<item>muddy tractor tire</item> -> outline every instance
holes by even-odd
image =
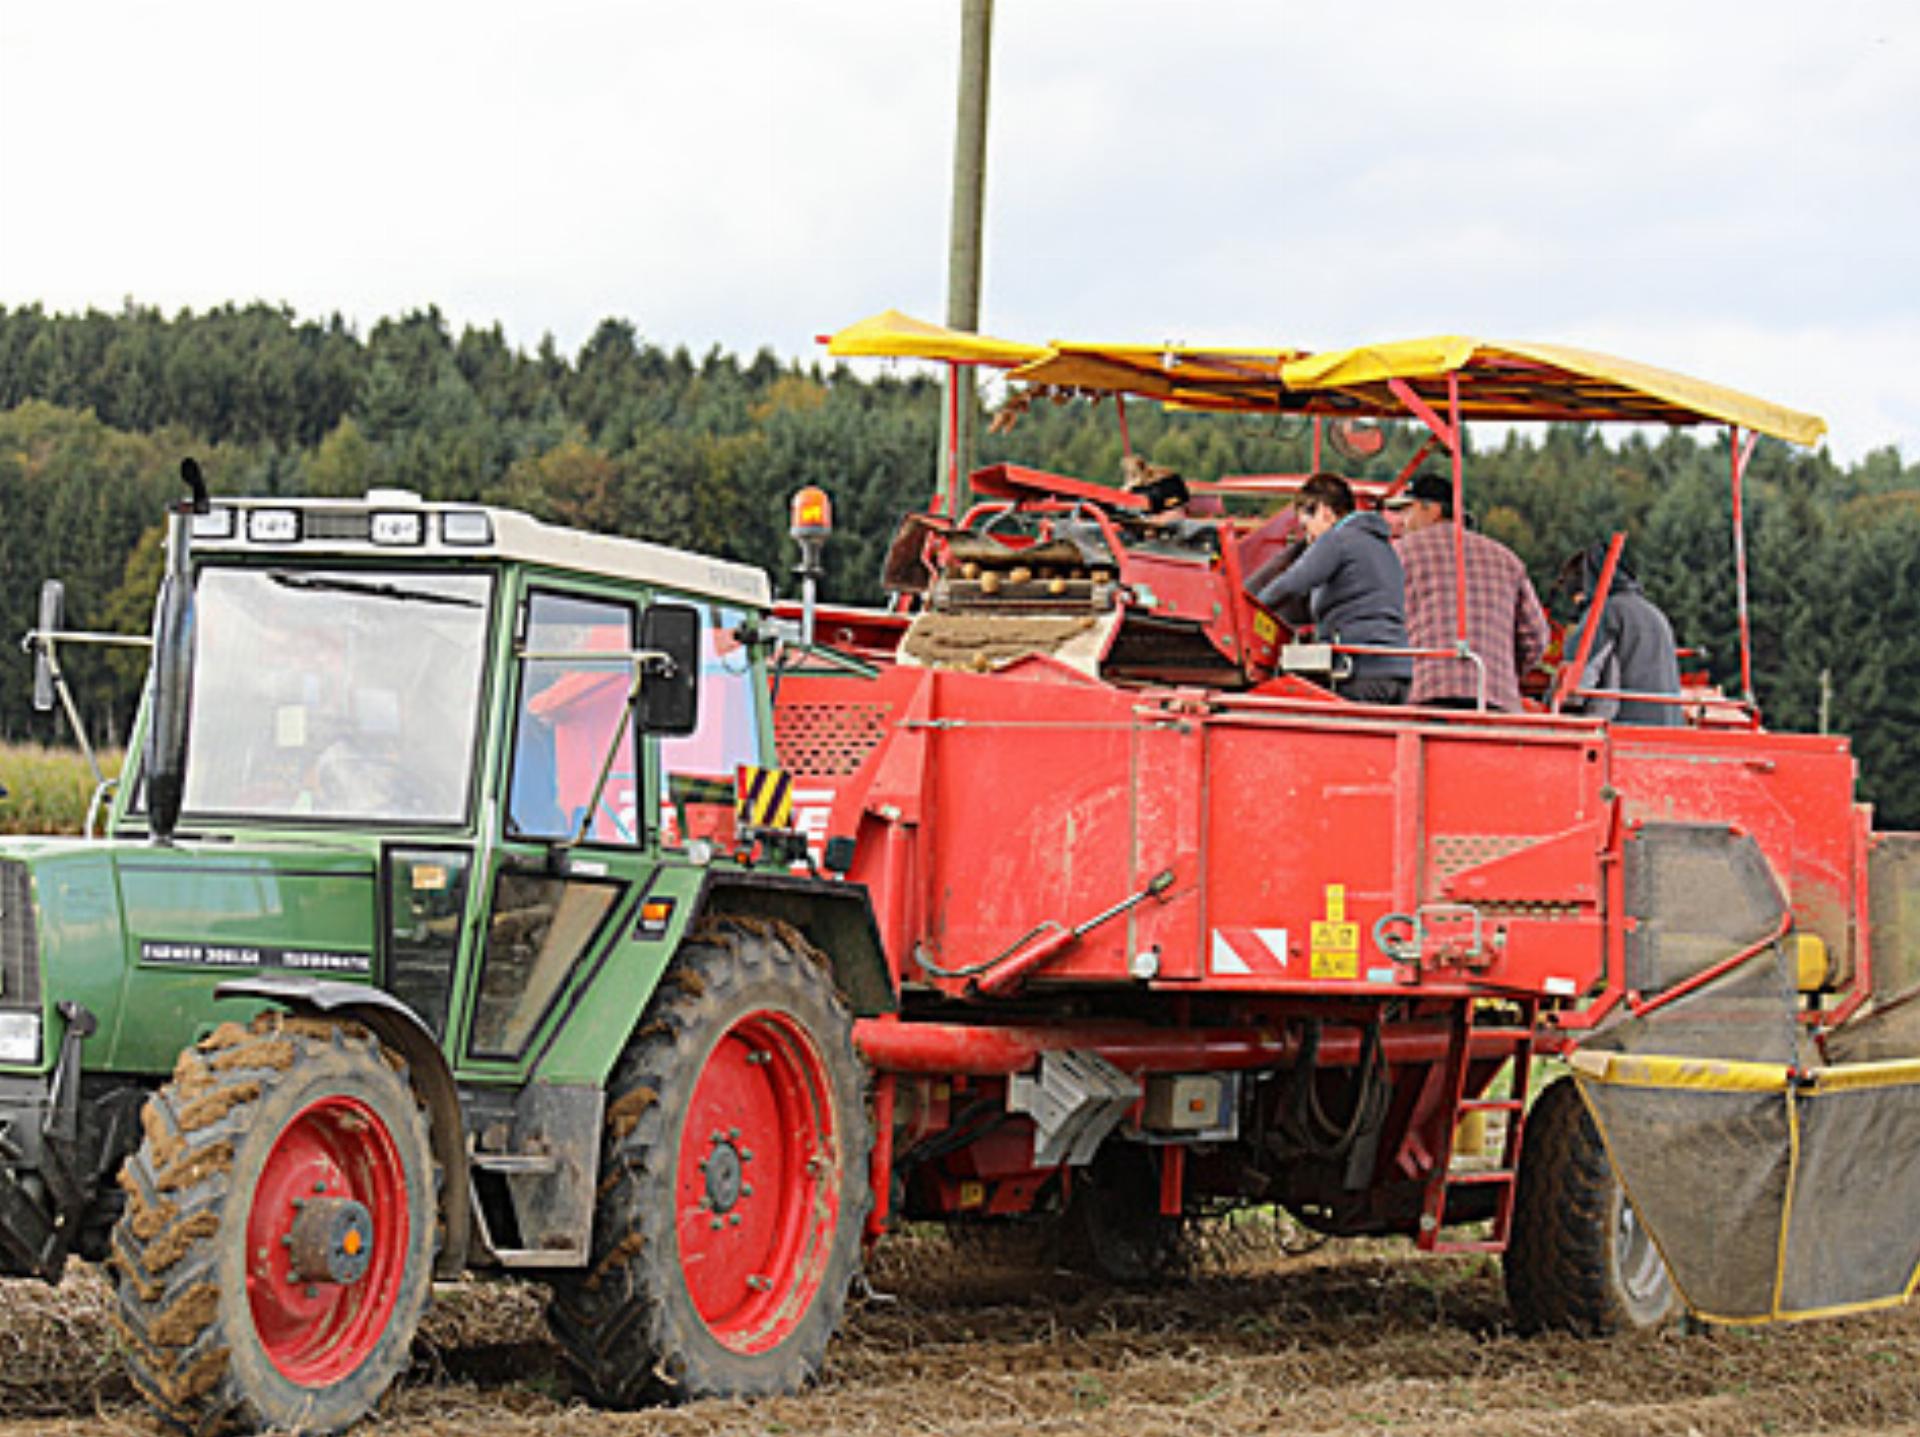
[[[1527,1115],[1511,1237],[1504,1261],[1505,1283],[1516,1326],[1525,1333],[1556,1329],[1596,1337],[1656,1327],[1679,1315],[1679,1296],[1647,1230],[1640,1224],[1608,1162],[1600,1136],[1572,1078],[1561,1077],[1542,1092]]]
[[[436,1242],[436,1180],[427,1124],[400,1058],[358,1024],[267,1013],[247,1027],[228,1023],[180,1057],[172,1078],[143,1110],[143,1141],[119,1175],[128,1205],[113,1234],[110,1268],[117,1291],[117,1319],[133,1383],[167,1423],[194,1433],[272,1428],[324,1434],[343,1430],[373,1409],[409,1361],[413,1336],[430,1297]]]
[[[585,1396],[605,1406],[630,1407],[658,1400],[776,1395],[798,1390],[817,1373],[843,1313],[871,1203],[871,1128],[851,1024],[822,955],[785,925],[722,919],[702,926],[676,954],[610,1084],[591,1262],[585,1272],[556,1281],[548,1319]]]

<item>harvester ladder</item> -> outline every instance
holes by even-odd
[[[1517,1001],[1518,1021],[1485,1026],[1476,1022],[1477,1002],[1465,1003],[1450,1035],[1442,1079],[1444,1103],[1432,1173],[1427,1182],[1416,1244],[1420,1250],[1447,1253],[1476,1252],[1496,1253],[1505,1250],[1513,1218],[1526,1109],[1532,1074],[1534,1029],[1537,1005],[1529,1001]],[[1505,1114],[1506,1125],[1496,1166],[1454,1169],[1454,1133],[1461,1119],[1475,1114]],[[1443,1237],[1451,1193],[1483,1185],[1494,1187],[1496,1195],[1491,1230],[1484,1238],[1450,1239]],[[1509,1050],[1508,1087],[1504,1096],[1466,1097],[1468,1067],[1477,1053],[1484,1054],[1489,1048]]]

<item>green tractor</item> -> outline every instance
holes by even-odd
[[[782,637],[762,571],[641,543],[555,529],[516,513],[380,491],[354,501],[212,501],[189,463],[190,497],[171,510],[151,673],[126,776],[107,806],[104,838],[0,840],[0,1275],[58,1280],[70,1256],[107,1263],[133,1382],[170,1422],[196,1432],[245,1425],[336,1432],[371,1410],[404,1367],[434,1281],[470,1271],[534,1276],[551,1284],[550,1325],[588,1397],[607,1404],[790,1391],[815,1371],[838,1324],[871,1207],[871,1127],[851,1019],[888,1008],[893,994],[863,891],[818,877],[769,807],[778,772],[737,809],[738,780],[774,767],[767,662]],[[60,688],[60,595],[50,585],[34,635],[42,708]]]

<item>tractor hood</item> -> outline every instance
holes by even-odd
[[[161,1071],[213,1021],[248,1016],[260,1006],[256,999],[215,1002],[211,989],[228,978],[263,971],[292,971],[348,981],[370,982],[375,968],[378,864],[375,853],[344,844],[283,842],[151,844],[50,839],[0,841],[0,1070],[46,1071],[58,1048],[58,1004],[78,1002],[101,1024],[86,1046],[85,1067],[96,1070]]]

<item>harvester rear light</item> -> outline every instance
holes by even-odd
[[[422,542],[424,534],[424,517],[418,513],[390,512],[377,512],[371,515],[369,532],[371,541],[376,545],[415,546]]]
[[[235,510],[219,506],[203,514],[194,515],[191,522],[191,535],[192,539],[217,540],[231,540],[235,535]]]
[[[456,511],[443,514],[440,520],[441,540],[448,545],[483,546],[492,543],[493,535],[490,517],[486,513],[470,511]]]
[[[285,544],[298,542],[300,535],[300,519],[297,511],[284,509],[257,509],[249,512],[247,518],[247,537],[252,543]]]
[[[26,1012],[0,1012],[0,1063],[31,1065],[39,1060],[42,1018],[38,1011]]]

